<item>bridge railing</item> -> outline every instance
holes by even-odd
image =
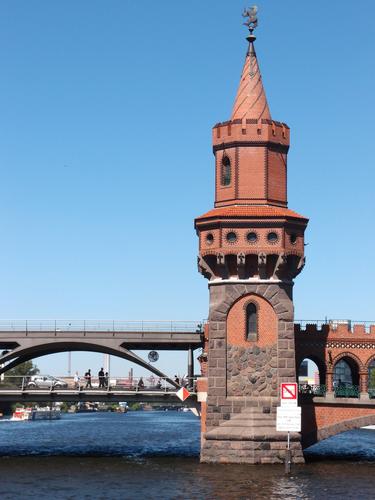
[[[199,333],[203,330],[204,321],[186,321],[164,320],[160,321],[144,320],[132,321],[110,320],[0,320],[0,332],[72,332],[172,332],[184,332],[188,333],[195,332]]]
[[[299,384],[299,393],[301,394],[305,394],[313,396],[317,396],[324,397],[327,391],[327,389],[326,385],[308,384]]]
[[[359,386],[355,385],[348,384],[338,385],[339,386],[334,387],[333,392],[335,398],[353,398],[358,399],[360,396],[360,390]],[[318,397],[325,397],[327,390],[327,385],[305,384],[299,384],[299,393],[302,395],[306,395]],[[369,388],[368,391],[369,398],[375,398],[375,389]]]
[[[111,376],[97,377],[93,377],[89,380],[83,376],[75,377],[54,377],[46,375],[18,376],[8,376],[6,375],[1,377],[0,384],[0,392],[10,391],[20,391],[30,393],[34,391],[47,391],[51,392],[64,391],[75,391],[80,392],[95,391],[112,392],[110,391],[139,392],[176,392],[181,387],[185,387],[191,392],[195,392],[196,381],[197,377],[188,378],[187,377],[177,381],[178,387],[173,386],[166,377],[115,377]]]

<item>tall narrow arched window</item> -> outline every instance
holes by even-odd
[[[230,160],[228,156],[224,155],[222,159],[221,166],[221,184],[224,186],[229,186],[231,182],[231,164]]]
[[[255,304],[253,303],[249,303],[246,308],[246,339],[250,341],[256,341],[258,336],[257,332],[258,328],[258,317],[257,308]]]

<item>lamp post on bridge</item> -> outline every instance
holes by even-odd
[[[194,365],[193,348],[190,346],[188,350],[188,387],[193,387],[194,369]]]

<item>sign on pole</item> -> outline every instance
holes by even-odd
[[[175,393],[178,398],[182,401],[184,401],[190,396],[190,392],[184,387],[183,387],[180,389]]]
[[[298,398],[298,384],[296,383],[281,383],[280,388],[280,396],[281,406],[284,407],[295,407],[297,406]]]
[[[301,407],[277,407],[276,431],[284,432],[301,432]]]

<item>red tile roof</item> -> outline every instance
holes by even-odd
[[[308,219],[297,213],[286,208],[273,206],[261,205],[236,205],[217,208],[209,211],[196,219],[198,220],[212,218],[229,218],[236,217],[234,218],[249,217],[256,218],[260,217],[281,218],[285,218],[285,217],[303,220],[307,221]]]

